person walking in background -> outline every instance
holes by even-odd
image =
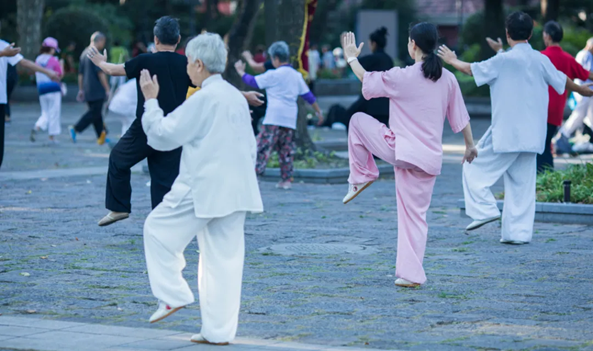
[[[397,67],[385,72],[367,72],[358,60],[362,46],[357,47],[353,32],[341,36],[346,58],[356,76],[362,81],[362,93],[365,98],[390,98],[390,122],[389,127],[366,113],[358,112],[352,117],[348,134],[348,147],[350,167],[349,188],[343,204],[349,203],[380,176],[373,154],[394,166],[396,187],[398,231],[397,235],[396,286],[405,287],[417,286],[425,283],[426,277],[423,267],[423,260],[427,241],[428,227],[426,216],[431,200],[436,177],[440,174],[442,165],[442,139],[445,117],[455,133],[462,132],[465,140],[466,148],[462,163],[466,161],[470,163],[478,156],[473,140],[469,118],[458,82],[453,74],[443,67],[443,63],[434,52],[438,43],[438,34],[436,26],[430,23],[420,23],[409,29],[408,52],[416,63],[403,69]]]
[[[556,69],[548,57],[533,49],[528,42],[532,35],[533,19],[524,12],[514,12],[507,17],[506,22],[507,41],[513,50],[505,51],[499,50],[497,55],[485,61],[470,64],[459,60],[456,54],[443,45],[439,50],[439,54],[446,62],[462,72],[473,77],[478,86],[489,84],[492,98],[492,124],[478,143],[479,158],[471,164],[465,164],[463,168],[463,184],[466,212],[474,221],[465,228],[468,232],[499,219],[501,215],[491,188],[500,178],[504,177],[505,202],[502,217],[501,243],[517,245],[529,243],[532,238],[535,213],[536,195],[536,155],[544,152],[546,139],[549,94],[548,87],[552,86],[558,94],[564,94],[566,88],[588,96],[593,95],[593,90],[579,86],[564,74]]]
[[[586,121],[589,126],[593,128],[593,99],[587,96],[582,96],[575,92],[574,96],[577,103],[576,107],[571,114],[567,121],[565,121],[559,131],[555,144],[557,154],[565,153],[568,154],[572,153],[572,146],[569,141],[569,140],[574,132],[583,127],[583,123]],[[581,65],[584,70],[593,71],[593,37],[587,40],[585,48],[578,53],[575,60]],[[577,79],[576,84],[593,83],[590,77],[587,79]]]
[[[318,50],[317,44],[312,44],[307,53],[308,60],[309,76],[310,83],[309,84],[310,89],[313,94],[315,93],[315,82],[317,78],[318,71],[321,65],[321,58],[320,54]]]
[[[272,44],[268,51],[269,55],[275,68],[255,77],[245,73],[245,63],[238,61],[235,65],[236,70],[246,84],[257,89],[265,89],[267,94],[267,106],[262,128],[257,138],[258,143],[256,172],[259,176],[264,174],[269,156],[273,150],[278,150],[281,173],[281,181],[277,184],[277,188],[290,189],[292,182],[294,153],[296,153],[296,144],[294,139],[298,113],[297,99],[300,95],[314,108],[321,124],[323,120],[323,116],[315,97],[310,91],[301,73],[295,70],[289,63],[290,54],[288,45],[283,40]]]
[[[38,72],[46,74],[49,78],[55,81],[59,81],[60,77],[53,71],[42,67],[27,59],[20,55],[20,48],[14,47],[14,43],[10,44],[0,38],[0,116],[5,116],[5,112],[7,101],[7,84],[6,77],[8,65],[19,65],[22,67],[34,72]],[[5,123],[0,123],[0,168],[3,162],[4,150]]]
[[[41,108],[41,115],[31,131],[30,138],[32,142],[36,141],[36,135],[39,130],[48,131],[50,145],[59,142],[54,138],[61,133],[61,114],[62,92],[62,86],[58,83],[51,80],[47,75],[38,72],[35,74]],[[58,41],[52,37],[46,37],[43,42],[40,50],[40,54],[36,59],[35,63],[40,66],[53,71],[59,76],[63,76],[63,66],[54,55],[59,52]]]
[[[160,93],[160,78],[143,69],[139,84],[146,102],[142,122],[149,146],[159,150],[183,149],[179,175],[163,201],[149,214],[144,226],[144,243],[148,274],[152,292],[159,301],[157,311],[148,319],[152,324],[165,318],[194,301],[194,297],[188,284],[181,274],[185,264],[183,253],[188,244],[197,236],[200,253],[198,272],[198,284],[202,326],[200,333],[192,336],[190,340],[195,343],[226,345],[235,338],[238,326],[245,249],[244,240],[244,225],[247,212],[259,213],[264,210],[256,176],[254,171],[256,143],[250,127],[249,107],[243,95],[220,75],[225,70],[227,59],[226,46],[218,34],[204,33],[191,40],[185,49],[188,59],[187,70],[192,82],[202,88],[166,116],[157,99]]]
[[[77,142],[77,135],[85,130],[88,126],[93,125],[97,138],[97,143],[102,146],[106,141],[106,131],[102,114],[103,105],[106,101],[110,93],[110,87],[108,83],[107,76],[87,57],[91,46],[95,47],[102,51],[106,43],[106,38],[104,34],[100,32],[92,33],[90,46],[85,49],[80,56],[78,80],[79,90],[77,98],[78,102],[87,102],[89,109],[79,120],[75,125],[69,126],[69,131],[73,142]]]
[[[563,28],[558,22],[550,21],[545,24],[543,31],[543,38],[546,49],[541,52],[549,58],[552,63],[557,69],[565,74],[570,80],[578,79],[582,81],[593,79],[593,73],[584,69],[571,55],[567,53],[561,48],[560,43],[563,38]],[[545,148],[543,154],[538,154],[537,159],[537,167],[538,173],[554,169],[554,160],[551,147],[552,141],[563,121],[564,111],[568,95],[568,90],[562,94],[558,94],[551,86],[549,89],[548,121]],[[500,40],[493,48],[496,51],[503,48]]]
[[[331,127],[333,123],[338,122],[344,124],[348,130],[350,121],[353,115],[358,112],[362,112],[375,118],[382,123],[389,126],[389,98],[380,98],[367,100],[361,93],[358,99],[346,110],[340,105],[335,105],[330,108],[330,111],[325,125]],[[365,70],[369,72],[379,71],[387,71],[393,68],[393,59],[384,50],[387,43],[387,28],[381,27],[370,34],[369,40],[369,44],[372,54],[360,57],[358,60]]]
[[[329,45],[328,46],[327,44],[322,46],[322,61],[323,69],[330,70],[336,69],[336,65],[334,56],[332,51]]]
[[[123,46],[121,44],[117,39],[113,46],[110,50],[109,56],[110,58],[110,62],[114,64],[122,64],[128,60],[129,60],[129,53],[127,49]],[[126,81],[126,76],[110,76],[110,83],[113,90],[123,85]]]

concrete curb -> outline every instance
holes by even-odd
[[[536,202],[536,213],[535,220],[541,222],[547,222],[571,224],[578,224],[593,225],[593,205],[566,203],[556,203]],[[458,200],[458,206],[464,216],[465,214],[465,203],[463,199]],[[500,200],[496,203],[501,212],[504,206],[504,201]]]

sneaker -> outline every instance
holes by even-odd
[[[416,287],[422,285],[420,284],[411,282],[402,278],[397,278],[399,279],[395,280],[395,285],[399,287]]]
[[[177,308],[172,307],[165,303],[161,301],[159,301],[159,305],[156,312],[150,317],[149,321],[150,323],[154,323],[159,321],[171,315],[184,307],[185,306],[175,307]]]
[[[520,245],[529,244],[529,242],[524,241],[514,240],[500,239],[500,243],[504,244],[515,245]]]
[[[97,144],[100,145],[104,145],[106,141],[106,132],[104,131],[102,131],[98,139],[97,140]]]
[[[75,128],[72,125],[68,127],[73,143],[76,143],[77,135]]]
[[[573,153],[572,146],[569,141],[569,140],[565,135],[561,134],[560,138],[556,141],[555,150],[557,154],[569,154]]]
[[[190,341],[195,343],[202,344],[218,345],[220,346],[229,345],[229,342],[225,342],[217,343],[211,342],[207,340],[200,334],[196,334],[191,337]]]
[[[347,195],[343,198],[343,203],[346,204],[351,201],[356,197],[364,190],[368,187],[373,183],[371,180],[370,182],[366,182],[361,184],[349,184],[349,189]]]
[[[289,190],[292,188],[292,182],[289,180],[285,181],[280,181],[280,182],[276,184],[276,188],[280,189]]]
[[[465,231],[468,232],[479,228],[489,223],[500,219],[502,217],[499,215],[497,216],[481,220],[475,220],[470,224],[466,227]]]
[[[129,217],[129,213],[121,212],[116,212],[110,211],[106,216],[101,219],[98,223],[99,226],[107,226],[121,220],[126,219]]]
[[[36,140],[35,136],[36,138],[37,131],[34,129],[32,129],[30,135],[30,140],[31,142],[35,142]]]

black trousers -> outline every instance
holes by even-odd
[[[7,84],[6,88],[7,94],[7,102],[4,113],[2,114],[2,118],[5,115],[10,117],[11,115],[10,102],[11,95],[18,82],[18,75],[15,67],[11,65],[8,65],[7,70]]]
[[[4,104],[0,104],[0,116],[2,116],[2,120],[0,122],[0,169],[3,161],[5,136],[5,124],[4,120],[6,105]]]
[[[93,101],[87,102],[89,109],[80,119],[74,127],[75,131],[78,133],[83,132],[89,125],[93,124],[97,137],[99,138],[104,129],[104,124],[103,120],[102,111],[104,100]]]
[[[165,152],[155,150],[148,146],[146,137],[141,124],[141,120],[137,118],[128,130],[111,151],[107,178],[106,197],[105,205],[108,210],[118,212],[131,212],[131,198],[132,190],[130,182],[131,178],[131,168],[147,157],[151,183],[151,199],[153,209],[161,202],[163,198],[171,189],[172,184],[179,174],[180,161],[182,148]]]
[[[554,168],[554,161],[552,152],[551,147],[552,139],[555,135],[557,131],[558,127],[554,125],[547,123],[547,131],[545,149],[543,154],[537,154],[537,172],[541,173],[548,169],[553,170]]]

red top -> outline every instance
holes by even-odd
[[[561,47],[557,46],[550,46],[541,52],[541,53],[547,56],[555,67],[560,71],[566,74],[569,79],[573,80],[577,78],[586,81],[589,77],[589,71],[585,70],[571,55],[563,51]],[[563,116],[568,94],[568,90],[565,91],[563,95],[559,95],[550,85],[549,92],[548,123],[560,127],[563,121]]]

